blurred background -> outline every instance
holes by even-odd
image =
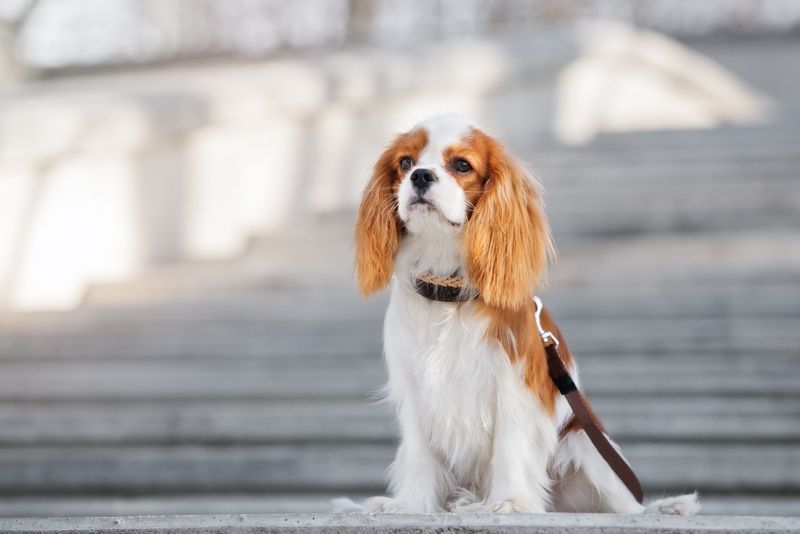
[[[388,409],[370,402],[385,376],[379,353],[385,294],[364,302],[356,293],[352,272],[352,230],[355,207],[373,161],[391,136],[436,113],[468,113],[528,163],[543,182],[560,259],[543,294],[575,351],[590,398],[640,475],[650,497],[699,488],[708,513],[800,515],[800,20],[800,3],[793,0],[405,0],[0,0],[0,516],[299,511],[326,511],[330,496],[382,494],[384,472],[394,454],[395,434]]]

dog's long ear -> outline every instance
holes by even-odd
[[[536,287],[544,281],[548,262],[555,254],[548,223],[543,210],[540,186],[521,164],[506,152],[500,144],[492,140],[489,149],[488,179],[483,192],[465,229],[464,243],[466,254],[468,275],[485,302],[490,305],[505,308],[516,309],[530,300]]]
[[[368,295],[379,290],[388,284],[392,275],[395,255],[399,241],[401,229],[397,214],[394,183],[397,178],[397,140],[382,153],[374,167],[372,175],[364,191],[358,212],[355,236],[356,246],[356,268],[358,283],[363,294]]]

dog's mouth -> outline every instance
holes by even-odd
[[[421,210],[434,212],[446,222],[455,227],[459,227],[463,224],[452,221],[444,215],[444,213],[431,201],[422,197],[417,197],[408,204],[409,209],[415,208]]]
[[[421,206],[427,206],[434,210],[437,209],[435,205],[430,201],[422,197],[416,197],[413,201],[409,203],[409,207],[420,205]]]

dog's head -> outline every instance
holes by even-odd
[[[360,204],[356,233],[356,263],[358,280],[363,293],[369,294],[382,288],[391,280],[396,253],[403,240],[426,240],[432,243],[455,240],[460,248],[463,271],[469,283],[486,303],[493,306],[516,309],[529,300],[536,286],[542,279],[553,248],[537,182],[516,159],[509,155],[499,142],[461,118],[445,117],[427,121],[398,136],[379,157]]]

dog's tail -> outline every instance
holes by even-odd
[[[646,504],[644,513],[649,513],[667,515],[675,515],[692,516],[697,514],[700,509],[700,504],[697,492],[688,494],[668,497],[656,500]]]

